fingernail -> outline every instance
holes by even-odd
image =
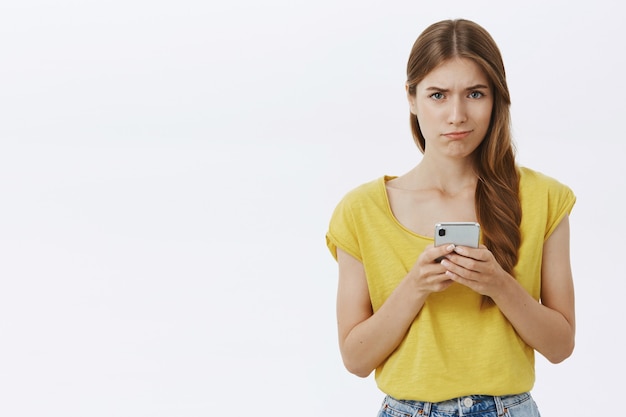
[[[455,245],[454,244],[450,244],[446,249],[449,251],[453,251],[455,249]]]

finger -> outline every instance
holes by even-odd
[[[481,248],[473,248],[465,246],[456,246],[454,250],[455,253],[464,257],[469,258],[475,259],[481,261],[486,261],[488,254],[488,249],[487,251],[483,244]]]
[[[429,284],[430,289],[435,292],[439,292],[444,290],[448,288],[455,281],[452,277],[448,275],[447,271],[442,274],[430,277]]]
[[[446,259],[442,260],[441,265],[446,268],[446,275],[450,277],[452,273],[454,276],[470,280],[476,280],[475,276],[479,273],[475,268],[476,261],[470,258],[459,256],[457,256],[452,259]]]
[[[477,282],[470,279],[464,277],[451,271],[446,271],[446,275],[451,281],[456,282],[467,287],[475,290],[477,283]]]
[[[445,274],[447,270],[441,263],[435,262],[431,262],[421,267],[421,274],[423,278],[429,281],[439,281],[443,279],[448,279]]]
[[[464,276],[468,276],[468,274],[473,272],[478,273],[483,271],[485,262],[468,256],[463,256],[455,253],[447,256],[446,259],[452,266],[445,269],[451,270],[456,273]]]
[[[447,255],[455,251],[456,246],[453,244],[451,244],[446,246],[443,245],[435,247],[433,251],[432,250],[433,255],[432,256],[431,261],[440,262]]]

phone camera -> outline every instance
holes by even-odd
[[[439,229],[438,234],[440,236],[445,236],[446,232],[446,230],[444,229]]]

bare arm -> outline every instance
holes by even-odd
[[[442,291],[453,282],[445,275],[445,268],[433,261],[438,257],[450,252],[452,247],[446,248],[440,247],[427,249],[420,257],[414,266],[377,312],[373,313],[364,267],[361,262],[340,249],[337,250],[339,270],[339,278],[337,300],[337,313],[339,344],[344,364],[349,371],[361,377],[367,376],[392,353],[404,338],[409,327],[421,309],[429,293],[435,291]]]
[[[523,340],[553,363],[561,362],[571,355],[574,347],[575,329],[575,316],[574,293],[569,250],[569,222],[566,216],[544,244],[542,261],[541,292],[541,304],[534,300],[514,278],[501,269],[489,251],[484,248],[476,250],[461,248],[456,249],[460,254],[472,257],[463,259],[455,255],[449,257],[449,262],[443,261],[444,265],[450,269],[449,276],[456,281],[492,298]],[[491,256],[484,256],[485,251]]]
[[[511,286],[501,294],[500,302],[496,301],[505,315],[513,324],[517,331],[524,340],[553,363],[561,362],[571,355],[574,348],[575,330],[575,315],[574,292],[569,250],[569,222],[567,216],[559,225],[544,244],[542,266],[541,304],[537,303],[522,289],[515,289],[520,286]]]

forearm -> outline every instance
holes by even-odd
[[[492,298],[523,340],[553,363],[558,363],[570,356],[574,347],[575,328],[574,323],[569,322],[563,314],[536,301],[526,291],[514,278],[508,276],[505,284],[500,292]]]
[[[354,374],[363,377],[367,376],[377,367],[394,351],[404,338],[409,328],[422,307],[427,296],[415,290],[409,280],[404,279],[376,313],[353,328],[341,343],[342,358],[347,369]]]

